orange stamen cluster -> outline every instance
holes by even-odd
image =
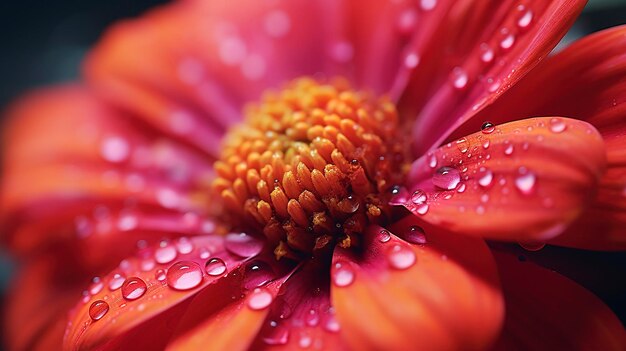
[[[212,187],[221,197],[226,210],[224,214],[235,227],[249,226],[260,227],[267,238],[276,245],[274,252],[278,258],[287,255],[292,256],[322,248],[334,241],[345,247],[358,244],[360,234],[369,223],[381,223],[389,219],[391,210],[387,204],[391,186],[401,182],[405,173],[404,146],[397,127],[398,119],[394,105],[384,98],[374,99],[369,94],[352,91],[343,80],[325,84],[303,78],[293,82],[279,93],[267,94],[260,105],[247,107],[245,123],[233,129],[226,137],[221,160],[216,162],[215,167],[218,176]]]

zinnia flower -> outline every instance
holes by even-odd
[[[23,263],[12,290],[6,332],[11,350],[133,349],[210,350],[316,349],[333,350],[575,349],[618,350],[626,346],[626,332],[615,315],[602,301],[572,281],[534,263],[518,259],[516,244],[535,250],[546,244],[588,249],[619,250],[626,248],[626,55],[626,27],[613,28],[585,38],[557,54],[547,57],[586,3],[578,0],[528,1],[423,0],[419,1],[190,0],[173,3],[113,27],[85,60],[83,82],[36,92],[13,106],[5,133],[2,215],[5,242]]]

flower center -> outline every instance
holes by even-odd
[[[376,98],[367,93],[351,90],[348,84],[340,80],[329,83],[320,83],[308,78],[302,78],[292,82],[280,92],[266,94],[259,105],[247,106],[245,123],[234,128],[227,134],[221,159],[214,164],[218,176],[212,187],[221,197],[225,210],[223,215],[233,227],[259,227],[270,242],[276,244],[274,252],[277,258],[297,256],[327,247],[333,242],[345,247],[358,245],[360,235],[369,223],[386,223],[392,215],[388,200],[393,186],[402,182],[407,168],[404,141],[398,127],[398,116],[394,105],[385,98]]]

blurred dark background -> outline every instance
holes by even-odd
[[[167,1],[161,0],[108,0],[104,1],[82,0],[1,0],[0,5],[0,47],[2,51],[0,58],[0,111],[15,97],[34,87],[78,78],[82,57],[107,26],[119,19],[138,15],[146,9]],[[575,279],[601,297],[618,314],[622,321],[626,321],[626,254],[620,253],[596,253],[548,247],[534,253],[519,251],[524,255]],[[584,13],[564,40],[565,44],[583,35],[613,26],[626,23],[626,0],[590,0]],[[0,299],[7,286],[11,270],[10,261],[0,248]]]

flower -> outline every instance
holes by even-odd
[[[624,94],[626,27],[616,27],[591,36],[546,59],[582,8],[584,1],[479,2],[475,1],[190,1],[168,4],[136,20],[120,23],[110,30],[85,61],[85,82],[39,91],[14,105],[5,134],[2,216],[5,242],[25,264],[15,283],[8,315],[7,333],[12,349],[217,349],[313,348],[318,349],[509,349],[622,349],[626,334],[617,317],[600,300],[570,280],[531,262],[521,262],[507,242],[520,243],[530,250],[549,244],[591,249],[624,250],[625,154]]]

